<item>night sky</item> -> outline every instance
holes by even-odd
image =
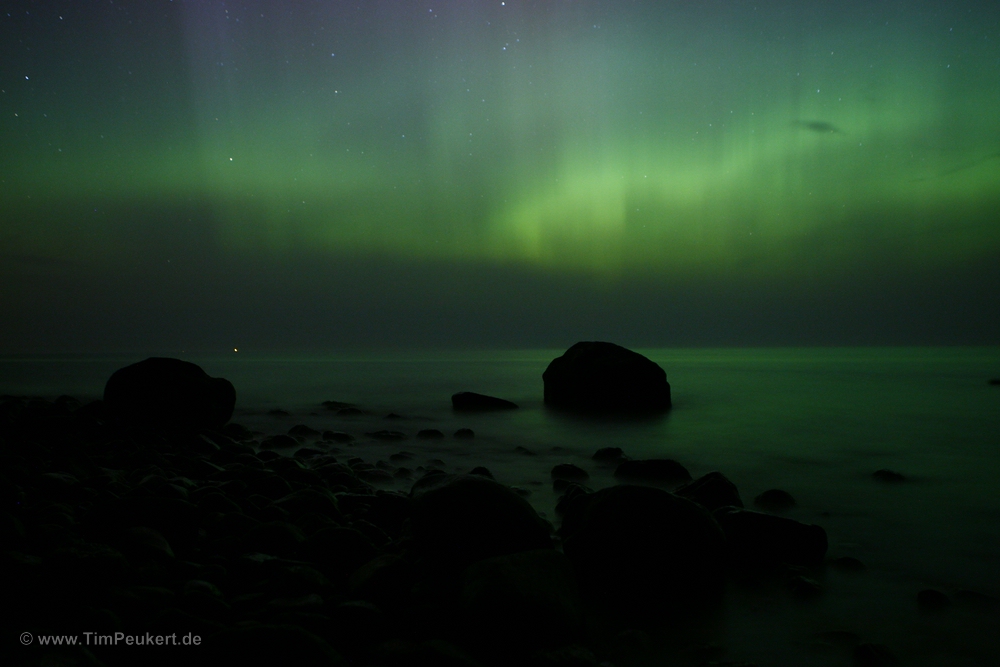
[[[1000,334],[1000,2],[935,1],[706,2],[561,0],[319,1],[76,1],[3,2],[0,25],[0,352],[315,350],[346,346],[567,346],[577,340],[604,339],[631,346],[837,344],[998,344]]]

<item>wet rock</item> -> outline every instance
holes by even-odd
[[[495,397],[472,392],[460,392],[455,394],[451,397],[453,409],[457,411],[485,411],[517,409],[518,405],[510,401]]]
[[[543,375],[545,404],[555,408],[588,413],[652,413],[663,412],[671,407],[670,388],[663,369],[644,356],[617,345],[605,342],[578,342],[550,363]]]
[[[299,446],[299,442],[289,435],[278,434],[276,435],[268,436],[260,443],[260,447],[267,450],[292,448]]]
[[[618,480],[629,483],[656,484],[672,484],[685,481],[690,481],[692,477],[686,468],[676,461],[669,459],[649,459],[647,460],[632,460],[621,462],[615,470],[614,477]]]
[[[420,429],[415,436],[421,439],[439,439],[444,437],[444,433],[437,429]]]
[[[788,582],[788,587],[792,594],[801,599],[811,599],[819,596],[823,591],[822,585],[817,581],[811,578],[800,575],[794,575]]]
[[[327,441],[345,443],[352,442],[355,438],[346,432],[327,430],[322,432],[322,440]]]
[[[553,480],[564,480],[572,482],[584,482],[590,479],[589,473],[580,467],[573,464],[559,464],[553,467],[550,474]]]
[[[467,627],[463,635],[472,638],[485,654],[497,656],[514,652],[523,654],[542,649],[558,647],[576,639],[582,632],[584,613],[571,562],[563,555],[551,548],[510,554],[483,560],[468,567],[462,577],[462,618]]]
[[[345,407],[339,409],[336,414],[339,416],[357,416],[366,414],[365,411],[356,407]]]
[[[988,384],[992,386],[1000,386],[1000,378],[990,378],[992,379],[988,380]]]
[[[495,479],[492,473],[485,467],[481,466],[478,466],[469,471],[469,475],[479,475],[487,478],[492,480]]]
[[[630,459],[624,453],[622,449],[618,447],[605,447],[597,450],[592,456],[592,460],[605,464],[612,464],[616,465]]]
[[[228,380],[211,377],[195,364],[177,359],[153,357],[117,370],[106,383],[103,400],[107,410],[121,420],[138,427],[156,429],[163,428],[190,431],[222,428],[231,417],[235,406],[236,394],[234,387]]]
[[[324,640],[298,626],[290,625],[269,625],[253,624],[232,627],[204,639],[199,657],[206,664],[229,664],[244,667],[268,667],[285,664],[301,667],[339,667],[348,665],[343,657]]]
[[[527,456],[536,456],[535,452],[532,451],[522,446],[516,446],[513,451],[515,453]]]
[[[297,556],[300,546],[305,538],[297,527],[290,523],[282,521],[270,521],[254,527],[243,538],[243,552],[259,552],[275,556],[291,558]]]
[[[598,667],[602,664],[590,649],[578,644],[572,644],[557,649],[537,652],[528,659],[527,667]]]
[[[640,619],[690,613],[716,605],[721,598],[724,582],[725,540],[722,531],[707,510],[694,502],[654,487],[621,485],[586,494],[578,493],[564,504],[562,529],[564,552],[574,564],[583,593],[606,605],[606,613],[628,619]]]
[[[460,439],[470,439],[475,437],[475,434],[473,430],[469,428],[461,428],[456,430],[453,437]]]
[[[1000,600],[996,597],[976,591],[968,590],[959,590],[954,595],[955,602],[967,608],[982,612],[996,612],[1000,611]]]
[[[920,608],[925,610],[936,611],[943,610],[951,605],[951,599],[944,593],[940,591],[932,589],[926,589],[918,592],[917,597],[917,602]]]
[[[906,480],[906,477],[900,473],[886,469],[881,469],[872,473],[872,478],[879,482],[888,483],[898,483]]]
[[[387,610],[396,610],[408,605],[416,579],[412,564],[406,559],[397,554],[383,554],[372,559],[358,567],[349,578],[348,589],[352,596],[378,605]]]
[[[790,509],[796,505],[794,498],[786,491],[779,489],[768,489],[754,498],[754,505],[763,509],[770,511],[782,511]]]
[[[253,435],[249,428],[237,423],[231,422],[225,425],[222,429],[222,433],[228,437],[240,442],[252,439]]]
[[[871,643],[862,643],[855,647],[853,653],[854,664],[858,667],[890,667],[899,664],[899,661],[886,645]]]
[[[456,646],[443,640],[428,640],[415,642],[399,639],[395,639],[387,642],[378,647],[376,654],[377,664],[387,667],[483,667],[481,663]]]
[[[321,432],[303,424],[292,426],[288,431],[288,435],[302,437],[316,437],[321,435]]]
[[[732,554],[741,564],[754,565],[773,563],[784,563],[796,565],[812,565],[822,562],[827,549],[827,538],[825,530],[819,526],[760,512],[732,507],[723,507],[712,513],[725,533]]]
[[[378,440],[391,441],[401,440],[406,438],[406,436],[403,432],[388,430],[380,430],[378,431],[365,433],[367,436]]]
[[[550,527],[537,514],[528,502],[504,486],[490,479],[476,475],[437,476],[429,481],[419,480],[410,494],[414,497],[411,520],[414,547],[430,569],[457,572],[473,562],[495,556],[541,548],[551,548]]]
[[[842,556],[834,559],[830,562],[831,566],[844,572],[860,572],[867,569],[863,562],[856,558],[846,556]]]
[[[677,489],[676,494],[694,501],[711,511],[726,506],[744,507],[736,486],[720,472],[713,471]]]

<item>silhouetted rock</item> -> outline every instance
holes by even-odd
[[[857,667],[891,667],[899,664],[898,658],[885,645],[872,643],[862,643],[855,647],[853,653],[854,662]]]
[[[583,482],[589,480],[590,476],[585,470],[573,464],[558,464],[552,468],[551,473],[552,480],[565,480],[573,482]]]
[[[990,378],[992,379],[988,380],[988,384],[992,386],[1000,386],[1000,378]]]
[[[763,509],[770,511],[782,511],[794,507],[796,503],[793,497],[786,491],[779,489],[769,489],[756,496],[754,500],[754,505]]]
[[[503,399],[473,392],[460,392],[455,394],[451,397],[453,408],[458,411],[484,411],[517,409],[518,405],[510,401]]]
[[[613,474],[615,478],[622,481],[632,483],[659,484],[672,484],[693,479],[688,470],[678,462],[670,459],[648,459],[646,460],[631,460],[620,463]]]
[[[787,518],[750,510],[733,507],[723,507],[712,513],[725,533],[732,554],[740,564],[749,565],[776,563],[784,563],[796,565],[812,565],[823,561],[827,548],[827,535],[822,527],[812,524],[806,524]]]
[[[462,636],[471,638],[485,655],[498,656],[513,653],[526,653],[542,649],[559,647],[577,638],[583,627],[583,608],[572,565],[566,556],[552,549],[541,549],[510,554],[482,560],[466,569],[463,575],[462,602],[462,618],[467,627]]]
[[[321,432],[303,424],[292,426],[288,431],[288,435],[292,436],[307,437],[313,437],[320,436]]]
[[[898,472],[886,469],[881,469],[872,473],[872,478],[879,482],[888,483],[895,483],[905,481],[906,477]]]
[[[713,471],[691,482],[676,490],[676,494],[694,501],[711,511],[726,506],[744,507],[739,495],[737,487],[720,472]]]
[[[380,431],[370,432],[364,434],[375,439],[391,441],[405,439],[406,435],[402,432],[389,430],[378,430]]]
[[[623,485],[603,489],[591,494],[577,493],[562,505],[563,523],[560,532],[563,537],[564,553],[574,564],[583,593],[606,606],[605,613],[642,620],[647,616],[685,615],[712,607],[720,601],[724,586],[725,537],[710,513],[698,504],[658,488]]]
[[[620,447],[607,447],[597,450],[591,458],[595,461],[606,464],[618,464],[623,462],[629,460]]]
[[[454,438],[465,439],[470,439],[475,437],[475,434],[473,430],[469,428],[461,428],[456,430],[454,434]]]
[[[417,438],[426,439],[439,439],[444,437],[444,433],[437,429],[420,429],[416,435]]]
[[[579,412],[637,414],[663,412],[671,407],[670,387],[663,369],[642,355],[615,344],[604,342],[579,342],[551,362],[543,374],[545,404],[552,407]]]
[[[411,522],[414,546],[430,569],[458,572],[467,565],[485,558],[541,548],[551,548],[550,527],[535,511],[528,502],[503,485],[480,475],[439,475],[426,476],[414,484]]]
[[[195,431],[221,428],[231,418],[236,400],[236,390],[228,380],[211,377],[195,364],[177,359],[153,357],[115,371],[107,381],[104,392],[104,404],[108,411],[128,423],[141,428],[163,428],[176,430]]]
[[[917,602],[920,608],[927,610],[938,611],[946,608],[951,605],[951,600],[947,595],[940,591],[932,589],[926,589],[918,592],[917,597]]]

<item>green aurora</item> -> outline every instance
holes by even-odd
[[[178,248],[200,242],[228,261],[284,262],[298,256],[522,266],[548,275],[583,276],[601,286],[632,279],[670,285],[694,279],[726,284],[747,279],[789,284],[846,280],[865,267],[887,266],[903,275],[995,262],[1000,253],[1000,13],[995,3],[892,2],[880,3],[505,1],[445,0],[438,2],[219,2],[77,3],[58,10],[23,2],[2,20],[0,199],[5,256],[103,269],[152,253],[170,237]],[[5,275],[24,275],[26,261],[6,263]]]

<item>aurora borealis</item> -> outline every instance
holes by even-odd
[[[262,345],[424,341],[564,342],[562,336],[619,335],[644,344],[855,342],[997,342],[1000,318],[990,307],[1000,293],[1000,6],[974,2],[648,2],[443,0],[439,2],[14,2],[0,17],[0,226],[0,304],[18,320],[0,342],[7,349],[73,347],[71,333],[53,324],[64,316],[89,341],[225,347],[242,336]],[[93,314],[126,320],[137,337],[109,335]],[[284,340],[273,328],[291,321],[299,332]],[[397,320],[415,323],[410,334],[400,333]]]

